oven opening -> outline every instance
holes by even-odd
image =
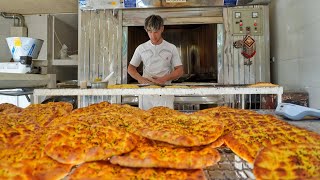
[[[163,33],[163,38],[167,41],[174,44],[177,48],[181,58],[184,68],[185,74],[178,79],[173,81],[173,83],[194,82],[200,82],[217,83],[218,69],[217,65],[218,63],[218,50],[222,44],[219,37],[219,32],[222,26],[221,24],[190,24],[186,25],[165,25],[165,29]],[[143,27],[144,26],[129,26],[128,29],[128,58],[127,65],[128,65],[135,50],[137,46],[149,40],[148,36]],[[138,82],[129,76],[131,75],[127,75],[127,76],[128,83],[136,83]],[[137,69],[142,75],[142,65]]]

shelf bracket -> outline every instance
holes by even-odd
[[[119,12],[119,9],[113,9],[112,11],[112,15],[115,17],[117,17]]]

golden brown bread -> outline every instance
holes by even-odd
[[[206,179],[203,171],[199,169],[195,170],[180,170],[172,169],[150,168],[133,168],[123,167],[116,165],[111,164],[105,161],[95,162],[85,163],[76,168],[74,172],[69,176],[71,180],[86,179],[102,179],[111,180],[115,179],[128,180],[134,179],[143,180],[152,179],[175,180],[179,180],[183,179],[188,180],[204,180]]]
[[[109,160],[113,164],[117,164],[122,166],[131,167],[143,167],[148,168],[152,167],[157,168],[162,168],[185,169],[201,169],[216,164],[220,160],[220,156],[218,151],[209,146],[195,147],[180,147],[162,142],[150,140],[145,138],[141,138],[136,148],[132,151],[122,155],[114,156]]]
[[[186,147],[205,145],[209,144],[213,142],[219,138],[223,132],[223,126],[220,122],[216,121],[208,116],[200,115],[192,115],[176,114],[178,115],[158,116],[152,116],[144,120],[145,125],[137,131],[141,136],[151,139],[161,141],[180,146],[188,146]]]
[[[253,171],[256,178],[259,179],[272,179],[276,180],[281,179],[320,179],[320,145],[300,144],[291,144],[289,145],[271,146],[263,148],[258,154],[254,162],[254,167]]]

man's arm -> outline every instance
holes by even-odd
[[[168,81],[177,79],[183,75],[184,74],[183,67],[181,64],[180,66],[176,66],[173,71],[169,74],[162,77],[153,77],[153,81],[152,82],[156,83],[154,84],[159,84],[163,85],[164,84]]]
[[[138,72],[137,69],[138,68],[132,65],[130,63],[128,67],[128,72],[131,77],[135,79],[141,84],[151,84],[152,82],[146,78],[142,77]]]

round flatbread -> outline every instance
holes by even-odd
[[[317,146],[309,144],[290,144],[292,145],[273,146],[267,147],[261,150],[258,154],[255,160],[253,170],[254,174],[257,179],[275,179],[273,180],[282,179],[320,179],[320,145]]]
[[[111,164],[105,161],[101,161],[97,162],[93,162],[85,163],[76,168],[74,172],[69,176],[70,180],[87,179],[101,179],[112,180],[117,179],[126,180],[139,179],[143,180],[150,179],[165,179],[176,180],[180,179],[195,180],[206,180],[205,175],[203,171],[199,169],[195,170],[180,170],[172,169],[150,168],[133,168],[123,167],[116,165]]]
[[[47,156],[44,152],[44,144],[46,143],[48,130],[40,130],[34,133],[26,133],[18,135],[11,139],[10,144],[4,149],[0,150],[0,179],[44,179],[48,180],[55,179],[60,179],[66,176],[71,169],[73,165],[63,164],[60,163]]]
[[[156,116],[160,116],[171,115],[175,114],[176,115],[183,114],[183,113],[170,108],[161,106],[157,106],[157,107],[150,108],[150,109],[146,111],[152,114],[150,115]]]
[[[152,116],[144,120],[144,126],[140,128],[137,132],[142,136],[151,139],[161,141],[180,146],[188,146],[186,147],[205,145],[209,144],[213,142],[219,138],[223,132],[223,125],[208,116],[196,115],[186,115],[183,114],[179,115],[157,116]]]
[[[131,151],[136,145],[136,136],[126,132],[110,126],[94,125],[84,122],[71,122],[71,123],[60,125],[62,126],[57,126],[54,133],[48,137],[48,141],[45,147],[46,154],[55,160],[61,163],[68,164],[80,164],[84,162],[92,161],[103,160],[107,159],[112,156],[117,155]]]
[[[219,152],[215,149],[208,146],[200,147],[180,147],[166,143],[147,139],[142,137],[136,148],[132,151],[123,155],[114,156],[109,160],[113,164],[117,164],[122,166],[131,167],[154,167],[180,169],[201,169],[216,164],[220,159]]]
[[[226,145],[236,154],[242,158],[250,163],[253,163],[255,158],[257,154],[262,148],[272,146],[270,145],[289,144],[287,145],[294,144],[305,143],[309,144],[320,145],[320,135],[316,133],[305,130],[288,124],[289,125],[284,125],[280,126],[272,125],[253,128],[243,129],[237,130],[230,133],[224,136],[224,140]]]

